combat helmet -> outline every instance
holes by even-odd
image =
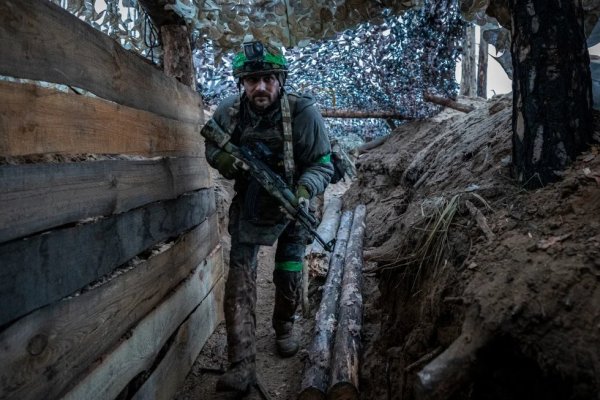
[[[261,73],[275,73],[283,86],[287,77],[288,68],[287,61],[279,48],[268,44],[264,44],[260,41],[250,41],[242,43],[242,51],[236,54],[233,60],[233,77],[240,79],[250,75]]]

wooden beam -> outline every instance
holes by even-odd
[[[204,153],[204,143],[199,133],[200,125],[192,123],[186,123],[158,116],[154,114],[119,105],[105,100],[72,94],[28,84],[0,82],[0,122],[0,156],[16,156],[36,154],[135,154],[147,156],[185,156],[202,157]]]
[[[320,109],[321,115],[326,118],[374,118],[385,119],[410,120],[414,120],[414,117],[403,114],[396,111],[372,111],[352,110],[338,109],[324,108]]]
[[[202,102],[200,97],[195,91],[167,76],[138,56],[124,49],[115,41],[51,2],[36,0],[0,0],[0,74],[14,77],[45,81],[69,85],[87,90],[103,98],[131,107],[152,112],[165,117],[198,124],[203,123]]]
[[[199,281],[204,289],[211,287],[222,273],[222,262],[215,257],[208,257],[208,262],[203,261],[218,244],[217,216],[215,212],[209,219],[178,239],[174,245],[164,252],[154,256],[98,287],[66,300],[60,301],[40,309],[21,319],[0,333],[0,347],[2,351],[2,367],[0,371],[0,399],[55,399],[72,381],[78,377],[98,358],[117,343],[123,335],[159,304],[170,291],[189,276],[199,264],[197,273],[201,273]],[[196,295],[202,297],[202,292]]]
[[[359,399],[359,360],[360,356],[363,302],[362,297],[363,241],[365,226],[366,207],[360,204],[355,210],[345,256],[345,266],[342,281],[342,289],[339,301],[340,307],[333,354],[330,383],[327,398],[335,400],[340,399]]]
[[[31,311],[67,296],[109,273],[141,252],[160,242],[176,236],[199,224],[215,212],[215,204],[214,193],[212,189],[203,190],[182,196],[178,199],[155,203],[121,214],[99,220],[93,223],[88,223],[56,230],[24,239],[13,241],[0,245],[0,258],[2,265],[0,272],[0,326]]]
[[[156,201],[172,199],[186,192],[210,186],[209,168],[203,158],[164,158],[159,160],[130,161],[118,160],[71,163],[49,164],[0,165],[0,205],[0,242],[11,240],[55,227],[87,218],[121,213],[140,206]]]
[[[186,317],[195,309],[202,314],[208,314],[209,318],[204,329],[212,331],[221,312],[224,287],[224,277],[209,286],[201,280],[202,273],[199,267],[192,277],[184,282],[171,297],[159,305],[157,309],[147,316],[115,350],[102,356],[100,363],[69,392],[61,399],[66,400],[102,400],[115,398],[128,383],[137,375],[151,367],[158,353],[169,338]],[[213,289],[206,295],[206,288]]]
[[[468,113],[476,109],[472,106],[459,103],[454,100],[438,96],[433,95],[429,93],[424,93],[424,100],[440,105],[454,109],[461,112]]]
[[[172,400],[176,393],[183,385],[187,375],[207,340],[218,325],[224,318],[222,303],[222,298],[218,297],[215,308],[199,306],[179,329],[167,353],[156,369],[135,394],[131,400],[143,400],[147,399],[160,400]],[[217,263],[222,264],[221,248],[218,248],[219,254]]]

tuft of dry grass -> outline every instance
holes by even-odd
[[[411,286],[411,290],[415,289],[425,272],[432,272],[435,276],[440,268],[444,263],[444,254],[448,247],[448,233],[459,206],[460,194],[452,196],[448,201],[445,198],[443,207],[434,207],[431,215],[424,215],[423,224],[411,228],[415,236],[416,244],[408,254],[401,257],[396,257],[393,261],[382,264],[367,272],[379,273],[384,271],[397,270],[402,269],[403,274],[408,278],[412,280]],[[403,250],[395,254],[407,254]]]

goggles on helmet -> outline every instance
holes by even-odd
[[[278,49],[271,46],[265,46],[259,41],[251,41],[243,44],[243,51],[236,54],[233,60],[233,76],[239,78],[258,73],[268,73],[287,72],[287,62],[285,58]]]

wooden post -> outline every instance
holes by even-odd
[[[359,373],[360,335],[362,324],[362,299],[363,239],[365,228],[365,221],[366,209],[365,205],[358,205],[355,210],[353,221],[345,258],[345,267],[342,284],[342,291],[340,299],[339,322],[334,345],[330,384],[328,399],[359,399],[358,385]]]
[[[316,316],[315,329],[315,334],[310,346],[301,384],[300,400],[309,400],[324,399],[329,379],[329,373],[332,354],[332,345],[337,319],[338,303],[341,287],[342,274],[344,269],[345,256],[352,220],[352,211],[346,211],[342,216],[336,238],[336,244],[325,284],[323,288],[323,296]]]
[[[160,27],[164,53],[164,72],[167,76],[174,77],[182,83],[193,88],[195,87],[195,77],[192,54],[188,31],[186,25],[165,25]]]
[[[193,60],[190,41],[190,35],[185,24],[185,20],[173,10],[165,9],[166,2],[159,0],[139,0],[141,5],[151,18],[153,22],[160,31],[164,55],[164,73],[170,77],[174,77],[182,83],[195,89],[195,71],[193,65]]]
[[[475,69],[476,65],[475,54],[475,25],[471,23],[467,26],[463,42],[463,54],[462,61],[460,93],[462,95],[471,97],[475,95],[476,85],[476,74]]]
[[[479,43],[478,68],[477,81],[477,97],[487,98],[487,80],[488,58],[488,44],[485,39],[483,33],[483,27],[480,28]]]

